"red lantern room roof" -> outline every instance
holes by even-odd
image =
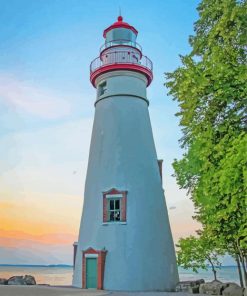
[[[138,32],[133,26],[132,26],[125,22],[123,22],[123,17],[121,16],[119,16],[117,22],[113,23],[112,25],[105,29],[103,33],[103,37],[106,38],[106,35],[110,30],[118,28],[124,28],[129,29],[135,33],[137,36]]]
[[[113,38],[106,38],[106,34],[110,31],[118,28],[122,28],[130,30],[137,36],[138,32],[134,27],[123,21],[122,16],[119,16],[117,22],[114,23],[106,29],[104,31],[103,36],[107,39],[104,45],[100,51],[100,56],[93,60],[90,65],[90,79],[94,87],[97,87],[96,83],[96,79],[104,73],[122,70],[123,71],[129,71],[138,72],[146,76],[147,80],[147,86],[150,84],[153,78],[153,70],[152,61],[147,57],[142,54],[141,47],[135,42],[136,36],[131,35],[131,38],[128,40],[121,39],[111,40]],[[125,31],[120,33],[126,33]],[[128,34],[122,34],[123,36]],[[121,36],[121,34],[117,34]]]

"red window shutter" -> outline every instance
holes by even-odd
[[[107,222],[107,200],[105,194],[103,197],[103,222]]]
[[[126,222],[126,212],[127,204],[126,193],[123,193],[123,197],[121,199],[121,212],[122,218],[121,216],[121,221]]]

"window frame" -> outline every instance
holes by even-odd
[[[114,223],[112,224],[122,223],[126,224],[127,216],[126,214],[127,210],[127,191],[120,191],[114,188],[106,192],[103,192],[103,224],[108,224]],[[116,219],[111,220],[111,216],[110,213],[113,212],[119,212],[119,219],[120,220]],[[111,200],[115,202],[114,203],[113,209],[110,209]],[[116,207],[116,201],[119,201],[119,209],[117,208]]]
[[[122,213],[121,212],[121,198],[117,197],[110,197],[112,198],[107,198],[107,216],[108,214],[107,221],[110,222],[120,222],[121,220]],[[119,212],[119,219],[116,219],[115,213],[117,213]],[[118,208],[116,208],[116,202],[119,202]],[[113,221],[111,218],[111,213],[114,213],[113,216]],[[111,209],[111,202],[113,202],[113,209]]]
[[[107,80],[103,81],[99,84],[98,89],[98,95],[99,97],[105,94],[107,90],[107,81],[105,81]]]

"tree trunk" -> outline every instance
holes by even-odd
[[[210,262],[211,266],[214,276],[214,280],[217,281],[217,278],[216,273],[217,273],[216,269],[215,269],[213,264],[211,260],[210,259],[209,257],[208,260]]]
[[[247,273],[245,263],[243,258],[241,258],[242,269],[243,271],[245,283],[245,287],[247,287]]]
[[[216,272],[217,271],[213,268],[212,268],[214,275],[214,280],[217,281]]]
[[[245,255],[242,249],[239,244],[239,242],[237,239],[236,244],[239,254],[239,259],[242,266],[243,275],[245,287],[247,286],[247,273],[245,263]]]
[[[237,264],[239,276],[240,284],[241,287],[244,287],[242,273],[241,269],[240,262],[238,255],[236,255],[235,259]]]

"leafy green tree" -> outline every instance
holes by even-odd
[[[223,242],[228,253],[232,254],[235,258],[237,256],[242,265],[245,283],[247,283],[246,261],[247,253],[247,210],[246,206],[247,178],[247,133],[241,133],[238,137],[234,138],[232,142],[228,142],[225,148],[219,146],[221,151],[225,151],[225,155],[222,158],[217,167],[217,170],[214,175],[213,181],[215,185],[211,186],[210,192],[213,197],[212,200],[216,200],[216,202],[213,201],[208,208],[211,213],[214,214],[214,219],[210,216],[205,220],[212,234],[214,234],[217,238]],[[220,145],[225,144],[222,141]]]
[[[247,253],[247,228],[246,205],[247,179],[246,175],[247,159],[247,137],[246,133],[247,121],[247,59],[246,55],[247,35],[247,1],[227,0],[204,0],[198,5],[199,18],[194,27],[195,35],[189,37],[189,42],[192,48],[191,52],[185,56],[181,56],[182,65],[173,72],[166,74],[167,80],[166,84],[173,99],[177,101],[180,109],[176,115],[180,117],[180,123],[183,132],[183,136],[180,142],[185,151],[182,160],[175,160],[173,164],[177,181],[181,188],[187,189],[195,206],[196,212],[195,218],[202,223],[208,234],[220,243],[222,250],[231,254],[241,263],[244,273],[244,277],[247,283],[246,263]]]
[[[216,267],[219,267],[221,264],[218,258],[222,253],[221,249],[217,247],[216,242],[209,237],[205,233],[201,232],[198,237],[192,236],[185,238],[180,238],[180,239],[177,245],[178,249],[177,254],[177,259],[179,266],[183,267],[183,268],[187,269],[191,268],[194,272],[198,272],[199,268],[203,269],[208,270],[210,265],[212,271],[214,275],[214,280],[217,280],[217,271]]]

